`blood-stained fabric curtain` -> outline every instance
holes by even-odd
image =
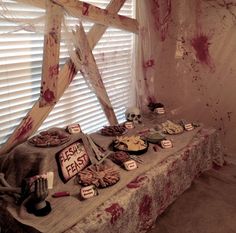
[[[223,142],[226,150],[230,152],[235,151],[236,147],[234,140],[236,136],[236,131],[235,127],[236,119],[235,111],[236,65],[235,53],[236,45],[236,0],[155,0],[145,1],[139,0],[137,3],[139,22],[141,26],[141,34],[138,41],[139,56],[137,61],[138,67],[136,88],[141,89],[139,93],[139,106],[146,110],[147,102],[154,101],[164,103],[169,113],[178,118],[186,118],[193,121],[198,120],[219,130]]]
[[[157,76],[156,69],[157,69],[158,51],[158,46],[161,42],[165,40],[168,29],[168,23],[170,19],[171,13],[171,0],[153,0],[147,1],[137,0],[137,17],[139,22],[140,28],[140,33],[137,42],[138,57],[137,62],[137,75],[136,84],[138,97],[137,102],[139,106],[143,111],[147,111],[147,105],[152,102],[156,102],[155,94],[156,94],[154,82]]]

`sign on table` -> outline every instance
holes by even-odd
[[[64,149],[60,152],[58,157],[61,169],[62,174],[65,181],[67,181],[74,176],[80,171],[90,164],[89,156],[88,155],[82,142],[83,141],[79,141],[72,144]]]

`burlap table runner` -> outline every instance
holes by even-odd
[[[52,208],[52,212],[48,215],[44,217],[36,217],[27,213],[24,206],[18,207],[11,203],[9,205],[7,209],[15,219],[24,224],[31,226],[40,231],[53,233],[62,232],[68,229],[81,220],[100,205],[128,184],[132,180],[143,173],[147,171],[168,157],[180,152],[191,143],[193,143],[196,135],[201,128],[201,127],[192,131],[183,133],[179,135],[169,136],[167,137],[173,139],[174,147],[170,149],[159,149],[156,153],[153,149],[152,143],[149,147],[148,152],[140,156],[144,162],[144,164],[138,164],[138,169],[131,171],[126,171],[120,168],[119,169],[121,178],[119,182],[115,185],[105,189],[99,189],[99,195],[91,199],[83,201],[79,200],[78,195],[81,187],[75,183],[75,179],[70,180],[67,184],[62,183],[57,174],[57,168],[55,165],[55,154],[63,148],[76,140],[76,136],[73,136],[70,142],[58,147],[50,148],[50,155],[45,160],[39,152],[39,148],[29,148],[27,143],[22,144],[12,151],[2,164],[8,177],[8,179],[13,184],[14,177],[16,185],[19,181],[17,178],[25,172],[24,168],[29,162],[42,172],[53,171],[55,172],[55,185],[47,199],[51,204]],[[113,137],[105,137],[96,133],[92,135],[93,139],[100,145],[107,146],[111,143]],[[51,194],[58,191],[66,191],[70,192],[71,196],[56,199],[51,197]],[[145,129],[149,124],[145,124],[134,130],[131,134],[135,131]],[[31,158],[31,154],[38,155],[38,157]],[[17,156],[13,155],[18,152]],[[6,165],[8,165],[8,169],[6,169]]]

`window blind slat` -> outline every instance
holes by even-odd
[[[44,38],[43,31],[44,26],[43,22],[38,22],[36,26],[37,32],[21,30],[15,31],[16,27],[20,25],[0,17],[0,129],[0,145],[4,143],[25,116],[30,109],[39,98],[40,93]],[[130,97],[130,88],[132,69],[133,43],[134,41],[132,33],[109,27],[101,39],[94,48],[93,53],[116,115],[119,122],[124,121],[124,111]],[[108,121],[96,96],[88,86],[86,82],[79,73],[72,82],[52,111],[38,130],[41,131],[53,127],[64,127],[69,124],[75,123],[79,123],[83,131],[88,133],[96,131],[106,125],[108,125]],[[42,16],[45,11],[28,5],[18,3],[13,0],[1,0],[16,19],[31,19]],[[127,0],[119,14],[131,17],[134,15],[134,0]],[[63,42],[63,34],[60,51],[60,69],[68,58],[67,45]],[[104,9],[111,0],[87,0],[86,2],[93,4]],[[72,30],[79,21],[75,18],[71,17],[66,17],[66,23]],[[83,22],[86,31],[87,33],[93,24],[92,22]],[[1,8],[0,13],[5,13]]]

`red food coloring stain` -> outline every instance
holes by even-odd
[[[151,227],[153,223],[152,222],[152,216],[151,210],[152,204],[152,200],[151,196],[148,195],[144,195],[140,203],[139,208],[139,231],[141,232],[145,231],[145,232],[149,230]]]
[[[54,94],[51,90],[47,89],[44,93],[43,96],[44,100],[49,103],[50,102],[52,102],[55,98]]]
[[[50,46],[54,46],[53,45],[58,43],[58,38],[57,33],[53,30],[49,32],[50,38],[49,37]],[[52,39],[54,40],[51,40]]]
[[[158,151],[158,147],[155,145],[154,144],[153,149],[156,153]]]
[[[200,35],[195,38],[192,39],[191,44],[194,48],[195,49],[197,58],[202,62],[208,64],[209,54],[209,50],[208,48],[209,44],[207,36],[204,35]]]
[[[118,203],[113,203],[110,207],[106,208],[105,211],[111,214],[111,219],[110,221],[112,225],[117,221],[122,214],[123,214],[124,210]]]
[[[223,133],[224,136],[226,133],[224,122],[223,118],[221,117],[217,120],[219,120],[221,125],[218,129],[219,130]]]
[[[88,55],[85,55],[84,57],[83,64],[84,66],[88,66],[89,64],[89,59]]]
[[[104,9],[104,14],[107,15],[109,13],[107,9]]]
[[[149,101],[150,103],[149,98],[152,97],[154,101],[155,98],[153,93],[152,95],[153,92],[154,94],[153,83],[152,85],[153,80],[150,81],[152,82],[149,82],[148,77],[149,77],[148,72],[150,70],[146,69],[143,69],[143,72],[144,86],[146,94],[147,97],[145,98],[144,102],[147,102],[148,105]],[[141,44],[141,48],[142,54],[141,52],[142,60],[143,62],[147,60],[145,59],[144,54],[144,49],[143,44]],[[142,86],[141,81],[141,80],[139,81]],[[146,106],[146,103],[145,104]]]
[[[170,19],[171,13],[171,0],[153,0],[154,5],[152,13],[153,13],[155,21],[155,25],[158,31],[160,31],[161,37],[161,41],[163,41],[166,39],[166,35],[168,30],[168,24]]]
[[[76,67],[72,61],[71,60],[66,64],[68,64],[68,68],[69,72],[68,77],[69,83],[71,83],[77,73],[77,71]],[[83,76],[84,74],[82,70],[81,69],[80,71]]]
[[[91,6],[87,3],[83,2],[83,6],[82,13],[83,15],[88,16],[89,12],[89,7]]]
[[[125,20],[125,17],[121,15],[115,15],[121,20],[119,21]]]
[[[227,116],[229,121],[231,121],[231,116],[232,112],[227,112]]]
[[[56,78],[59,73],[59,64],[55,64],[57,65],[50,66],[49,69],[49,77],[52,78],[56,76]]]
[[[15,140],[19,140],[17,141],[24,139],[30,131],[32,129],[33,125],[33,121],[32,117],[28,117],[30,116],[26,117],[23,121],[22,125],[17,131],[15,138]]]
[[[183,161],[187,161],[190,155],[190,150],[188,149],[182,154],[181,158]]]
[[[145,216],[149,216],[151,211],[152,199],[149,195],[144,195],[144,196],[141,201],[139,207],[139,216],[141,217]]]
[[[146,181],[148,181],[148,177],[146,176],[137,176],[137,177],[128,184],[127,183],[127,188],[134,189],[141,187],[144,183],[145,184]]]
[[[98,215],[97,213],[97,218],[99,218],[103,215],[100,213]]]
[[[209,53],[209,44],[210,46],[209,40],[207,36],[202,34],[200,34],[191,40],[191,44],[194,49],[195,50],[197,59],[202,63],[203,63],[207,65],[211,68],[214,68],[214,66]]]
[[[155,105],[156,101],[156,98],[153,96],[148,96],[147,98],[149,103],[152,104],[150,103],[154,103]]]
[[[214,162],[213,163],[213,168],[214,170],[218,170],[222,167],[220,166]]]
[[[148,61],[144,62],[143,67],[146,68],[144,69],[149,68],[154,66],[154,59],[149,59]]]

